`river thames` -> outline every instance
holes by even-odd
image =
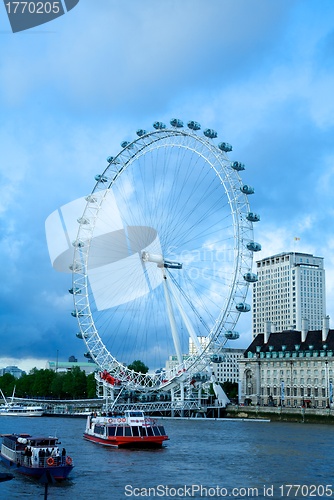
[[[48,486],[48,499],[96,500],[119,500],[129,498],[172,498],[176,499],[191,498],[334,498],[333,452],[334,426],[323,424],[288,423],[200,419],[164,419],[163,423],[170,439],[163,448],[156,450],[127,450],[108,448],[85,441],[82,437],[85,425],[85,419],[41,417],[37,418],[0,417],[0,433],[24,432],[35,434],[57,435],[73,460],[75,467],[69,480],[63,483]],[[5,500],[44,498],[44,486],[34,480],[16,475],[13,480],[0,483],[0,499]],[[1,465],[0,472],[7,472],[6,468]]]

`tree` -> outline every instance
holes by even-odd
[[[238,396],[238,384],[230,381],[225,381],[222,385],[222,387],[224,391],[231,401],[232,400],[237,400]]]
[[[128,364],[128,369],[133,370],[136,372],[137,372],[145,374],[147,373],[149,369],[142,361],[138,360],[134,360],[129,366]]]
[[[96,398],[96,384],[95,377],[94,373],[90,373],[92,374],[87,375],[86,380],[87,378],[87,397],[88,399],[92,399]]]
[[[55,399],[69,399],[96,398],[96,387],[94,374],[88,375],[78,367],[74,367],[73,369],[65,373],[64,372],[58,373],[52,370],[35,368],[31,370],[29,374],[24,374],[18,380],[12,374],[6,374],[0,377],[0,386],[6,398],[10,398],[16,385],[15,396],[23,398],[32,398],[41,397]],[[0,397],[0,405],[1,403],[1,395]]]
[[[67,398],[78,399],[87,397],[87,383],[85,371],[81,371],[79,367],[74,367],[65,374],[63,380],[63,384],[62,388]]]
[[[5,373],[4,375],[0,377],[0,387],[2,391],[6,397],[10,397],[12,395],[14,387],[16,383],[16,380],[14,376],[8,373]]]
[[[36,370],[33,374],[33,381],[31,390],[33,396],[46,397],[51,395],[51,386],[52,382],[57,375],[53,370],[47,369],[42,369],[40,370]]]

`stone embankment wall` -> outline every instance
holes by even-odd
[[[245,419],[250,418],[269,419],[273,421],[299,422],[312,423],[319,423],[334,424],[334,409],[289,408],[281,407],[260,407],[228,406],[225,411],[224,418],[241,418]]]

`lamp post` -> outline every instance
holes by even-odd
[[[291,399],[293,403],[292,406],[294,406],[294,400],[293,385],[293,381],[292,377],[293,373],[293,362],[291,359],[290,364],[290,393]]]
[[[325,361],[325,365],[326,389],[326,404],[327,408],[330,408],[330,404],[329,387],[329,382],[328,365],[328,360]]]

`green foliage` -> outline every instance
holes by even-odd
[[[147,373],[149,369],[142,361],[138,360],[134,360],[129,366],[128,364],[128,369],[133,370],[136,372],[139,372],[145,374]]]
[[[7,373],[0,377],[0,387],[6,398],[11,396],[16,383],[16,380],[14,376],[10,374]]]
[[[224,391],[229,398],[230,400],[237,399],[238,397],[238,385],[239,384],[228,381],[227,381],[222,384],[222,387]]]
[[[77,366],[65,373],[57,373],[52,370],[35,368],[28,374],[23,375],[18,380],[12,374],[5,374],[0,377],[0,387],[6,398],[11,397],[15,386],[15,396],[23,398],[35,398],[37,397],[49,399],[73,399],[96,398],[96,388],[94,374],[88,375]]]
[[[92,399],[96,397],[96,382],[95,380],[94,373],[87,375],[87,397],[88,399]]]

